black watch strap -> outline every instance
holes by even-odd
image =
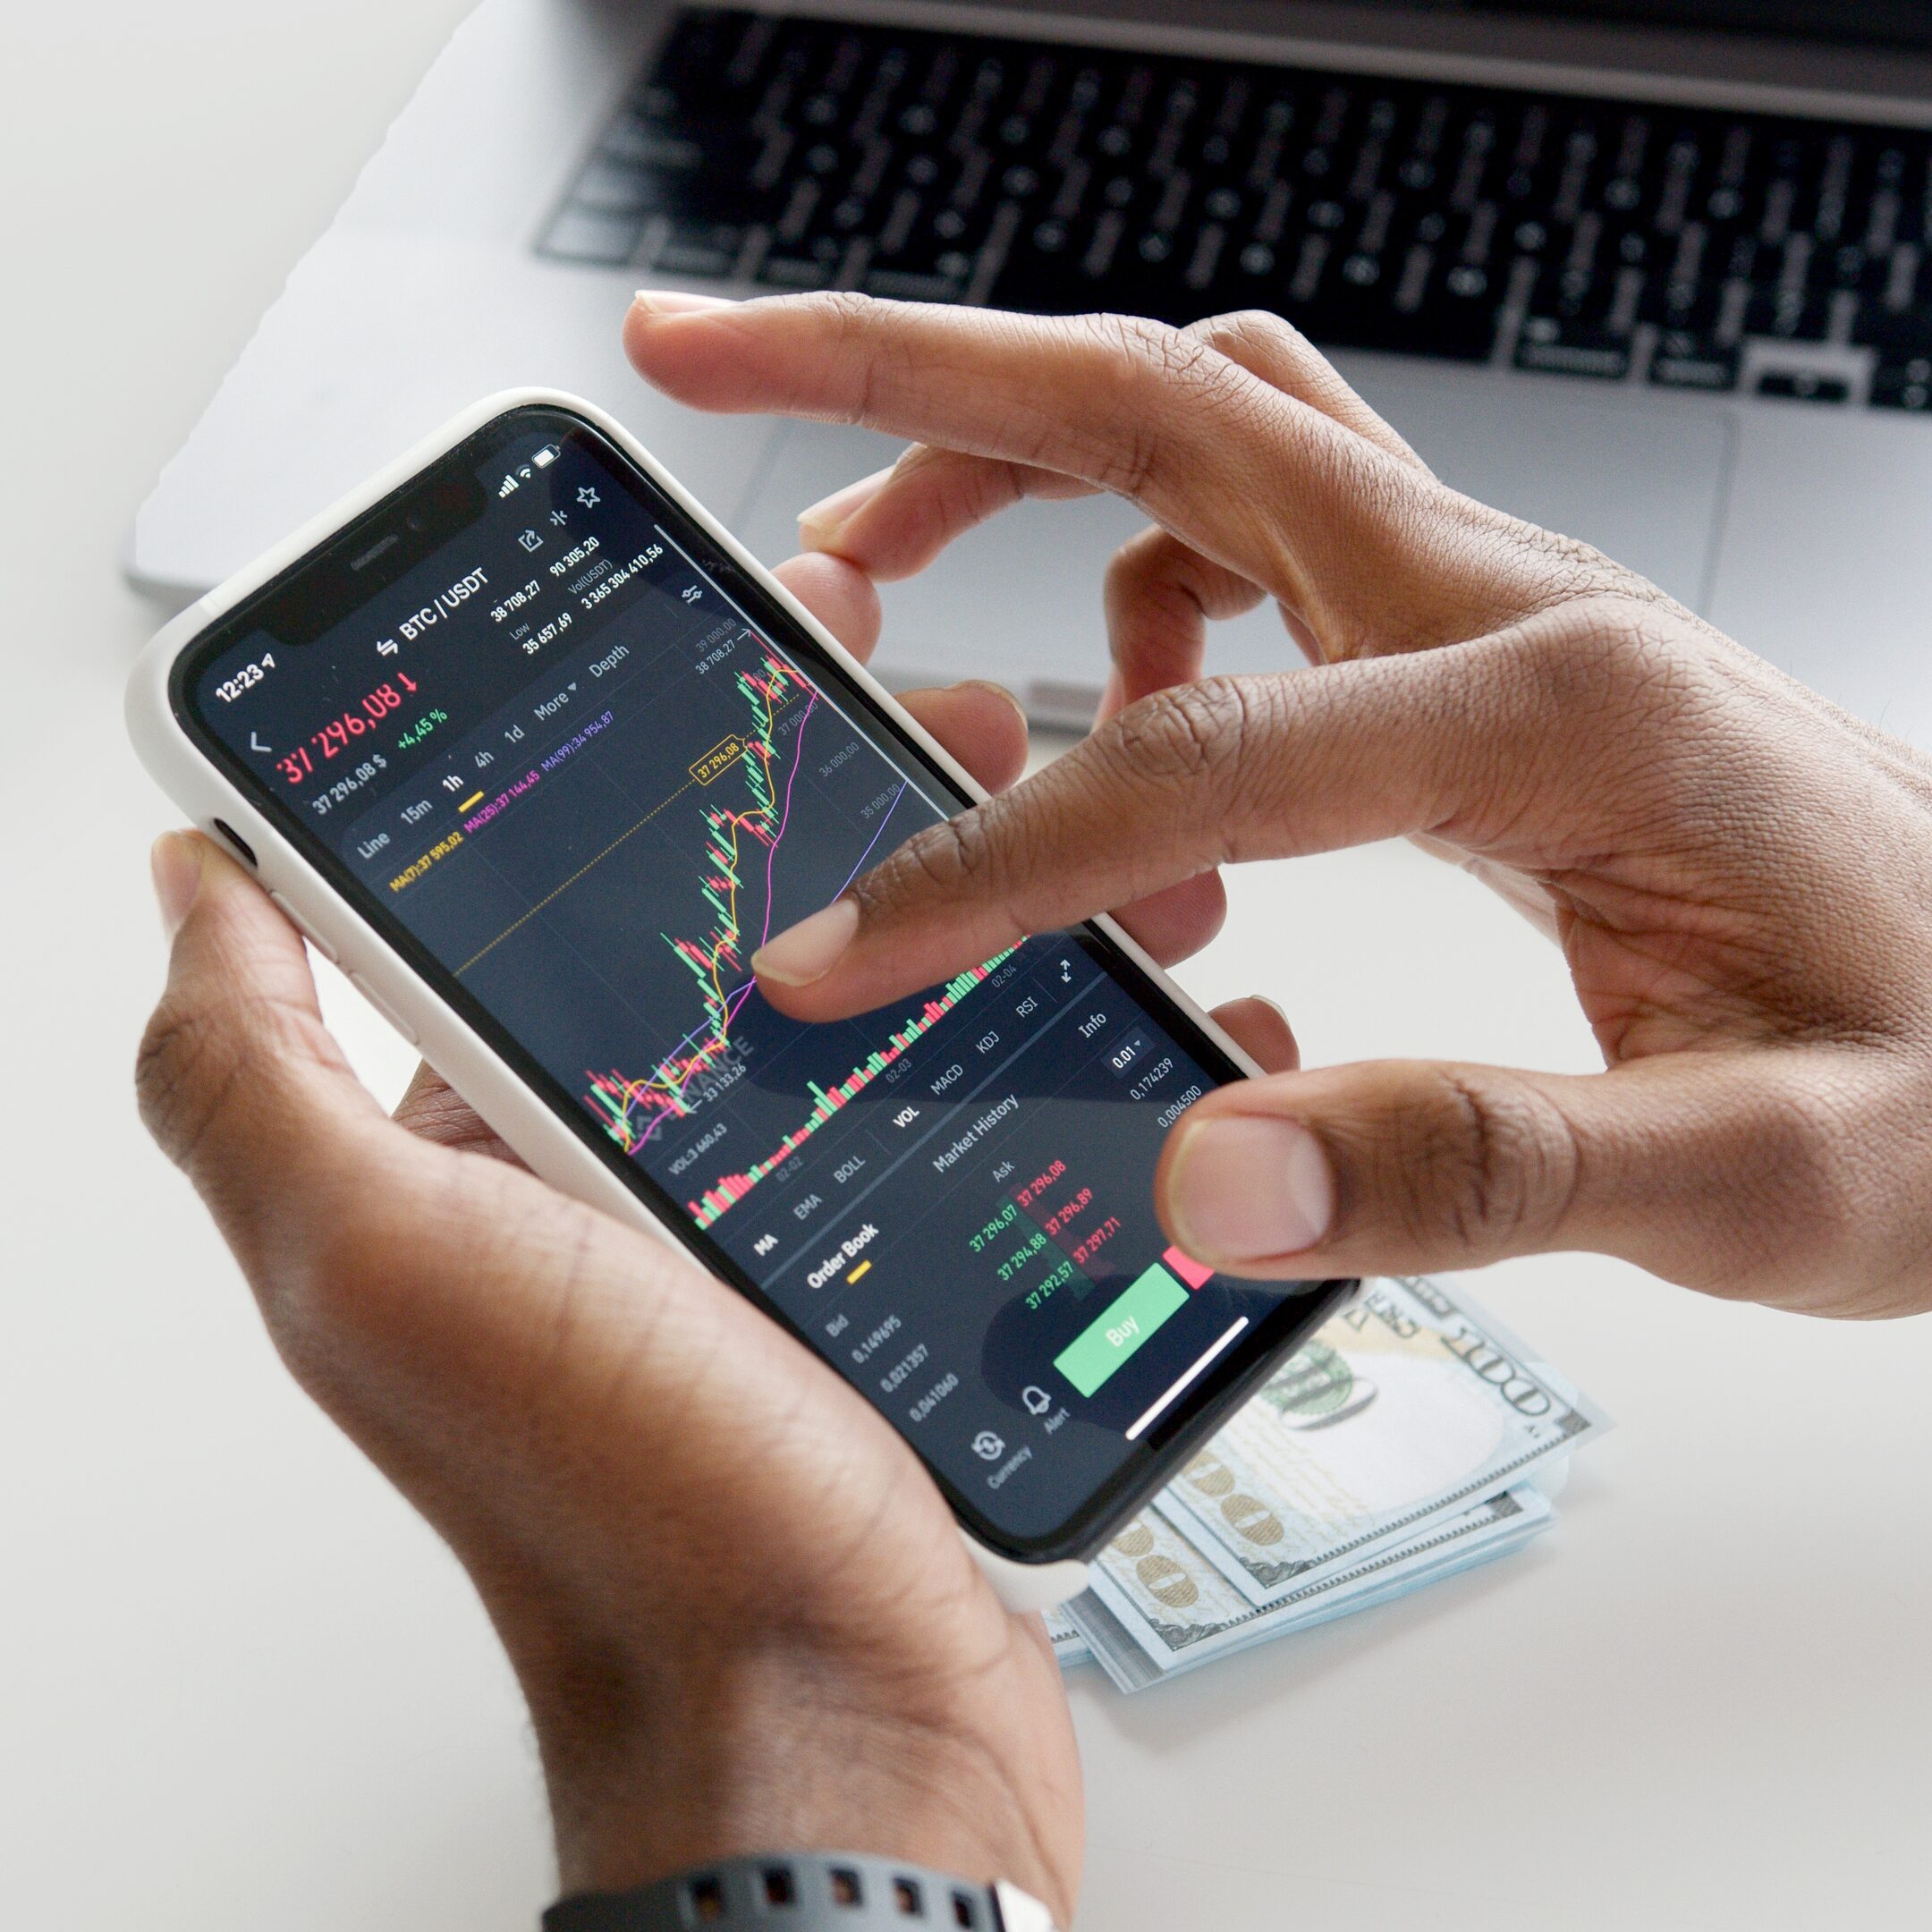
[[[724,1860],[630,1892],[580,1894],[555,1903],[543,1916],[544,1932],[698,1932],[713,1926],[724,1932],[756,1927],[761,1932],[1055,1932],[1051,1914],[1039,1902],[1006,1882],[989,1886],[908,1864],[861,1854],[809,1852],[757,1855]]]

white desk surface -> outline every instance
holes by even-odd
[[[133,1117],[128,1068],[161,968],[144,852],[170,814],[123,745],[119,685],[153,615],[119,581],[117,550],[134,506],[459,13],[463,0],[114,1],[0,13],[0,340],[11,403],[0,450],[0,630],[17,697],[5,707],[0,1293],[0,1921],[11,1927],[160,1932],[528,1932],[552,1877],[534,1756],[513,1683],[455,1563],[279,1372],[226,1253]],[[1922,1925],[1932,1750],[1931,1324],[1836,1327],[1704,1301],[1604,1261],[1569,1258],[1500,1270],[1485,1286],[1496,1309],[1610,1408],[1622,1428],[1581,1461],[1550,1536],[1498,1566],[1128,1700],[1088,1672],[1073,1690],[1089,1781],[1089,1872],[1080,1924],[1092,1928],[1639,1927]],[[1404,848],[1385,848],[1242,877],[1228,933],[1187,977],[1206,996],[1266,988],[1289,1007],[1312,1061],[1406,1051],[1589,1065],[1556,956],[1475,886]],[[357,1060],[393,1089],[407,1063],[379,1024],[339,988],[332,1004]]]

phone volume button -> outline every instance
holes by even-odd
[[[282,913],[312,947],[332,964],[339,963],[339,955],[336,948],[317,934],[279,892],[271,891],[268,896]]]
[[[419,1035],[416,1029],[372,987],[360,973],[351,971],[346,977],[377,1013],[393,1027],[411,1046],[419,1044]]]

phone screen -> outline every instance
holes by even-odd
[[[1193,1101],[1241,1072],[1112,942],[1090,928],[1041,935],[889,1008],[843,1023],[801,1024],[764,1003],[748,965],[757,947],[966,801],[816,642],[596,428],[564,410],[511,411],[225,618],[176,665],[173,701],[183,724],[386,936],[711,1266],[791,1327],[901,1429],[983,1540],[1034,1560],[1087,1547],[1141,1488],[1152,1457],[1207,1424],[1335,1300],[1335,1284],[1241,1283],[1213,1274],[1169,1244],[1152,1211],[1151,1178],[1164,1135]]]

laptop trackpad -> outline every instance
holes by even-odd
[[[1355,364],[1349,376],[1446,480],[1472,496],[1600,547],[1696,608],[1705,602],[1734,427],[1722,405],[1580,393],[1552,380]],[[1080,724],[1089,717],[1107,668],[1099,586],[1108,555],[1142,521],[1125,504],[1104,498],[1071,504],[1023,506],[965,538],[922,578],[886,589],[886,624],[877,667],[891,684],[985,675],[1010,684],[1041,723]],[[864,431],[796,423],[784,431],[734,524],[760,558],[776,562],[796,548],[796,513],[829,491],[892,460],[899,446]],[[1217,671],[1260,671],[1297,660],[1272,609],[1216,628],[1210,665]]]

